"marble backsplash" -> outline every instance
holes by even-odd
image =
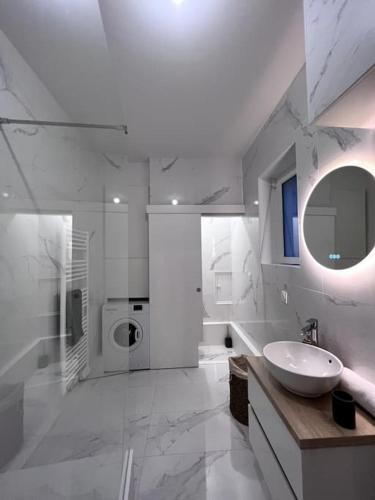
[[[375,370],[373,361],[375,353],[375,260],[371,259],[349,271],[337,272],[323,269],[311,257],[302,238],[300,244],[301,263],[298,267],[265,263],[264,254],[263,228],[260,227],[258,209],[254,202],[259,199],[258,179],[291,145],[295,144],[297,167],[299,204],[299,213],[301,213],[314,184],[321,176],[340,165],[364,163],[372,169],[375,164],[375,133],[370,130],[345,129],[308,126],[305,68],[298,75],[243,159],[244,193],[247,215],[237,224],[233,233],[233,258],[236,267],[233,276],[234,301],[233,312],[235,320],[241,323],[260,346],[275,340],[299,340],[301,328],[309,317],[317,317],[320,322],[320,337],[322,346],[331,350],[341,358],[346,365],[368,379],[375,381]],[[282,303],[280,295],[283,289],[287,290],[289,296],[288,305]]]

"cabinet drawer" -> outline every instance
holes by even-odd
[[[295,500],[296,498],[292,490],[282,469],[279,464],[273,451],[250,405],[249,406],[249,439],[264,477],[273,500]]]
[[[297,498],[303,500],[302,461],[302,456],[301,451],[285,425],[279,416],[251,371],[249,371],[248,387],[249,395],[249,402],[268,441],[292,487]]]

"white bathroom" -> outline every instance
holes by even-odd
[[[226,0],[115,0],[57,1],[0,0],[0,500],[374,500],[375,420],[375,101],[374,84],[375,66],[374,1]]]

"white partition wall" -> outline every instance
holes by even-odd
[[[201,214],[173,213],[151,213],[149,217],[150,293],[150,363],[152,369],[165,368],[198,366],[198,344],[202,334],[201,255]]]
[[[105,295],[107,299],[125,299],[129,298],[128,281],[128,209],[127,205],[118,205],[106,210],[105,217],[105,235],[104,239],[105,245]],[[116,212],[113,208],[116,207]]]

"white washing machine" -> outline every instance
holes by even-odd
[[[134,302],[130,301],[122,302],[109,302],[104,304],[102,312],[102,346],[104,362],[104,370],[108,372],[119,371],[149,369],[150,365],[150,339],[149,316],[149,304],[145,301]]]

